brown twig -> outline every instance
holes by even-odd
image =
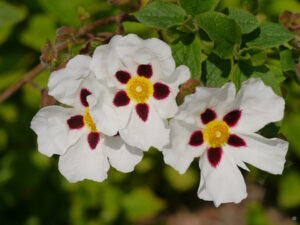
[[[2,93],[0,95],[0,103],[1,103],[9,97],[16,91],[20,88],[27,82],[31,80],[42,72],[45,68],[45,66],[41,64],[39,64],[32,69],[32,70],[27,73],[19,80],[14,84],[7,89]]]

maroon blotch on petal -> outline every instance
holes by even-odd
[[[158,82],[154,84],[154,92],[153,96],[158,100],[161,100],[169,96],[170,92],[170,88],[166,85],[162,83]]]
[[[207,153],[208,159],[210,163],[212,166],[212,167],[216,168],[220,162],[222,157],[222,148],[209,148],[207,151]]]
[[[232,146],[239,147],[246,146],[246,142],[240,137],[234,134],[230,135],[230,136],[228,140],[228,144]]]
[[[97,146],[98,142],[99,144],[100,138],[100,133],[96,132],[90,132],[88,135],[88,142],[91,149],[94,150]]]
[[[216,119],[217,115],[214,110],[208,108],[205,112],[201,114],[201,119],[204,125],[205,124],[206,124],[215,119]]]
[[[150,78],[151,77],[153,73],[151,64],[142,64],[138,66],[137,73],[139,76],[143,76],[147,78]]]
[[[81,115],[77,115],[70,117],[67,121],[67,123],[70,129],[79,129],[83,127],[84,125],[83,116]]]
[[[137,104],[136,107],[136,111],[138,115],[141,119],[142,120],[145,122],[147,120],[149,112],[149,108],[147,104],[143,103],[144,104]]]
[[[80,99],[83,106],[87,107],[89,106],[87,100],[87,96],[92,94],[88,89],[84,88],[82,89],[81,90],[80,95]]]
[[[117,71],[115,75],[118,81],[123,84],[126,84],[131,77],[131,75],[126,71]]]
[[[117,92],[115,96],[114,97],[113,101],[114,105],[118,107],[127,105],[128,103],[129,105],[130,100],[125,91],[122,90],[122,91]]]
[[[241,116],[241,110],[234,110],[230,112],[225,115],[223,119],[230,127],[231,125],[231,127],[236,125],[239,120]]]
[[[203,142],[203,136],[202,131],[198,130],[194,132],[193,132],[191,136],[190,135],[189,145],[194,146],[200,146]]]

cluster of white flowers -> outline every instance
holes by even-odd
[[[178,107],[175,99],[179,89],[179,85],[187,81],[190,77],[189,69],[183,65],[176,68],[170,47],[162,41],[155,38],[144,40],[133,34],[125,36],[114,36],[108,44],[97,47],[92,57],[79,55],[70,60],[64,68],[51,73],[48,84],[49,94],[53,96],[61,103],[70,107],[50,106],[41,109],[32,120],[31,127],[38,136],[38,150],[48,156],[59,154],[59,170],[71,183],[86,179],[102,182],[106,177],[110,165],[122,172],[131,172],[143,156],[143,151],[147,151],[152,146],[163,151],[165,162],[183,174],[194,158],[200,156],[201,179],[198,194],[198,198],[214,201],[216,206],[226,202],[239,202],[247,196],[244,180],[237,166],[247,170],[246,162],[274,174],[282,174],[288,143],[277,138],[267,139],[254,133],[269,123],[283,119],[284,100],[276,94],[259,79],[250,79],[244,83],[237,95],[233,84],[229,83],[220,88],[212,88],[198,87],[195,93],[186,97],[184,103]]]

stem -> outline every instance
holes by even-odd
[[[27,82],[31,80],[41,73],[45,68],[45,66],[41,64],[39,64],[32,69],[32,70],[27,73],[19,80],[8,88],[2,93],[0,95],[0,103],[1,103],[9,97],[20,88]]]
[[[232,78],[235,66],[234,61],[234,57],[233,57],[230,59],[231,67],[230,71],[227,81],[232,81]]]

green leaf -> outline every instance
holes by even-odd
[[[185,65],[189,67],[191,73],[191,77],[199,80],[201,76],[201,51],[199,37],[195,36],[192,41],[187,43],[182,40],[180,40],[176,43],[171,45],[172,51],[173,56],[177,66],[181,65]]]
[[[236,66],[235,71],[234,69],[232,80],[236,86],[238,90],[241,86],[242,82],[250,78],[261,78],[266,85],[272,87],[273,91],[278,95],[281,95],[280,85],[285,79],[285,78],[281,70],[274,66],[272,66],[268,65],[268,66],[264,65],[253,67],[250,65],[246,63],[241,61]]]
[[[185,172],[184,174],[180,174],[172,168],[170,167],[165,167],[164,172],[165,177],[174,189],[178,190],[179,191],[186,191],[190,190],[196,186],[198,182],[198,173],[194,170],[190,169]]]
[[[300,125],[299,127],[300,121],[300,114],[290,114],[289,116],[285,116],[284,120],[283,120],[281,129],[280,130],[288,139],[289,142],[291,146],[291,150],[293,150],[297,155],[300,159]]]
[[[229,73],[230,73],[230,60],[226,60],[222,59],[216,55],[215,54],[211,54],[203,64],[203,77],[202,77],[205,84],[205,86],[214,87],[220,87],[224,85],[227,82]]]
[[[174,4],[166,2],[160,1],[154,1],[145,6],[145,7],[135,14],[135,16],[140,22],[145,24],[146,25],[151,27],[155,27],[163,29],[166,28],[171,25],[180,23],[184,22],[186,14],[184,10],[180,7]]]
[[[218,4],[220,0],[183,0],[179,0],[180,4],[181,4],[182,8],[184,8],[187,13],[194,16],[198,14],[213,10],[215,9]]]
[[[15,7],[12,5],[6,2],[2,1],[0,1],[0,27],[4,26],[13,25],[19,22],[25,18],[26,12],[26,11]]]
[[[260,203],[256,202],[253,202],[248,205],[246,214],[247,220],[247,224],[250,225],[271,225],[271,223],[269,223],[268,218],[262,207]]]
[[[159,212],[165,208],[165,202],[154,195],[155,194],[148,189],[146,188],[136,188],[131,190],[131,192],[124,196],[122,202],[125,212],[127,218],[131,221],[135,221],[139,219],[156,215]]]
[[[280,52],[280,60],[283,71],[295,71],[296,69],[293,57],[292,56],[292,51],[289,49],[285,49],[281,51]]]
[[[240,51],[240,55],[242,60],[248,60],[250,61],[252,66],[258,66],[264,64],[267,58],[266,50],[262,48],[256,47],[251,47],[249,48],[244,48],[244,49]]]
[[[234,20],[227,16],[221,13],[215,12],[207,12],[197,16],[196,19],[199,25],[209,36],[214,42],[215,49],[217,54],[223,58],[231,58],[234,54],[234,50],[235,46],[239,47],[241,40],[241,30],[238,24]]]
[[[4,43],[7,39],[9,36],[12,30],[13,26],[7,25],[9,26],[1,26],[0,29],[0,44]]]
[[[300,205],[300,191],[299,193],[300,187],[300,174],[295,171],[292,171],[288,173],[281,177],[281,181],[279,183],[279,203],[281,207],[286,208],[295,208]]]
[[[233,19],[240,25],[242,34],[250,33],[251,32],[257,28],[259,24],[255,16],[248,12],[244,10],[237,8],[233,8],[229,7],[229,8],[225,10],[225,14],[232,18]]]
[[[294,38],[294,34],[291,32],[287,30],[282,26],[279,24],[269,22],[265,22],[257,29],[251,33],[246,36],[245,37],[245,42],[246,40],[248,46],[251,47],[253,46],[260,47],[270,48],[278,46],[284,44]]]
[[[32,17],[31,18],[29,22],[29,26],[21,35],[21,42],[27,46],[37,50],[40,51],[42,47],[43,46],[44,46],[47,40],[53,40],[55,36],[56,26],[56,25],[51,16],[42,14],[43,15],[36,15]]]

